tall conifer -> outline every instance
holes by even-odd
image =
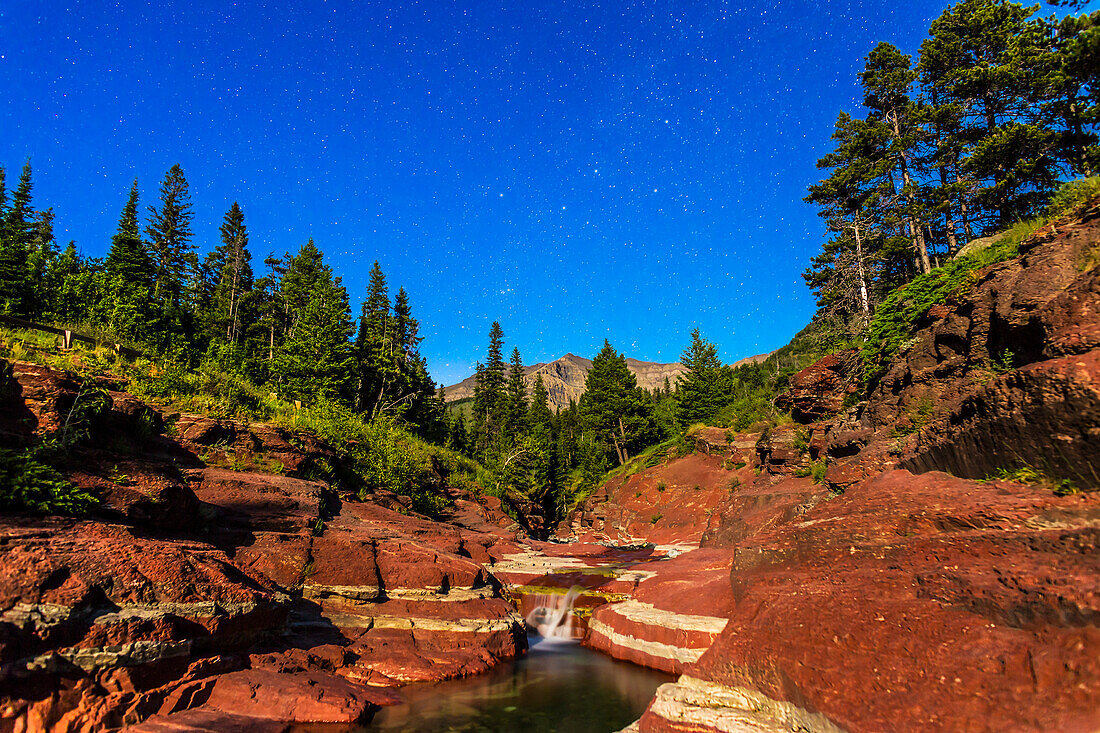
[[[176,164],[170,168],[161,184],[158,206],[148,206],[149,220],[146,233],[155,270],[154,297],[173,304],[180,299],[185,287],[197,271],[198,263],[192,239],[193,235],[192,225],[193,215],[188,183],[180,166]]]

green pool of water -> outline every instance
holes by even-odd
[[[659,684],[673,680],[672,676],[619,661],[585,648],[574,642],[548,642],[534,637],[528,655],[485,675],[436,685],[405,687],[401,692],[408,702],[381,710],[362,732],[413,733],[607,733],[619,730],[637,719],[645,709]]]

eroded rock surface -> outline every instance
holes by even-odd
[[[455,520],[447,525],[408,514],[397,497],[379,497],[379,504],[341,497],[323,481],[296,478],[317,459],[331,460],[335,453],[311,436],[197,416],[167,416],[124,393],[111,392],[87,446],[78,449],[66,471],[70,480],[103,499],[95,518],[80,521],[32,516],[0,518],[0,729],[71,731],[139,726],[137,730],[279,730],[288,723],[354,723],[398,699],[384,688],[480,673],[526,649],[524,625],[488,566],[518,549],[516,527],[506,516],[454,490]],[[8,390],[10,404],[23,400],[30,417],[14,425],[25,436],[56,430],[56,415],[82,388],[75,380],[43,368],[20,367],[13,372],[20,389]],[[171,437],[158,430],[173,425]]]
[[[948,731],[1091,731],[1100,729],[1100,558],[1100,442],[1097,377],[1100,340],[1098,270],[1083,267],[1100,241],[1100,210],[1095,202],[1074,217],[1047,228],[1022,245],[1022,257],[981,270],[970,292],[930,311],[908,346],[873,385],[866,401],[844,408],[844,382],[829,373],[847,357],[824,360],[792,380],[792,390],[782,400],[805,425],[775,427],[756,440],[755,470],[714,507],[699,550],[656,564],[627,601],[595,610],[587,641],[622,658],[683,673],[678,683],[663,685],[643,717],[627,730],[644,732],[941,730]],[[723,585],[703,568],[691,580],[695,593],[665,583],[677,575],[676,566],[711,554],[713,565],[726,571]],[[728,599],[702,615],[726,621],[710,642],[699,633],[699,596]],[[1034,485],[985,477],[1025,464],[1051,480]],[[1065,478],[1085,493],[1057,496]],[[635,541],[645,539],[644,526],[628,525]],[[606,506],[602,517],[623,516],[620,508]],[[625,499],[612,490],[605,493],[607,505]]]
[[[112,387],[93,427],[101,439],[81,449],[66,473],[105,501],[94,520],[0,517],[0,730],[283,731],[294,725],[353,725],[393,700],[400,685],[480,673],[524,650],[523,618],[534,606],[576,596],[576,636],[613,656],[681,675],[661,689],[632,731],[694,733],[741,731],[1094,731],[1100,729],[1100,452],[1100,276],[1090,257],[1100,242],[1100,211],[1095,204],[1022,244],[1022,257],[981,270],[970,292],[929,311],[907,347],[872,384],[864,402],[850,401],[852,353],[828,357],[796,377],[784,401],[802,422],[738,436],[712,427],[696,433],[693,454],[662,456],[634,475],[612,479],[557,528],[555,542],[535,542],[492,501],[449,489],[455,507],[444,523],[410,514],[402,496],[384,494],[359,502],[310,477],[336,454],[314,438],[272,428],[159,411]],[[18,363],[0,370],[0,434],[12,445],[53,429],[82,387],[72,376]],[[1024,463],[1065,481],[1034,485],[985,477]]]

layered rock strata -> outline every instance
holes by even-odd
[[[231,729],[250,730],[295,723],[354,723],[398,699],[384,688],[479,673],[524,651],[524,625],[487,566],[518,550],[515,525],[506,516],[454,491],[454,523],[443,524],[408,514],[398,496],[363,502],[340,496],[326,482],[298,478],[316,459],[331,463],[336,453],[313,438],[271,428],[158,411],[112,390],[92,425],[93,439],[74,456],[67,478],[103,499],[96,518],[81,521],[24,516],[0,518],[0,725],[35,731],[99,730],[139,724],[141,730]],[[9,437],[25,441],[55,428],[56,417],[83,387],[73,378],[40,367],[15,365],[15,386],[5,393],[13,414],[30,416],[0,425]],[[171,438],[156,429],[165,423],[173,426]]]
[[[1022,257],[978,271],[971,290],[930,311],[904,349],[872,385],[867,400],[845,409],[846,381],[834,377],[845,356],[820,363],[795,378],[787,401],[802,423],[771,430],[756,440],[756,471],[718,503],[697,550],[667,563],[668,569],[700,552],[724,557],[729,605],[710,614],[727,622],[704,652],[681,663],[681,680],[662,687],[642,718],[628,730],[651,732],[790,730],[1094,731],[1100,727],[1100,496],[1094,467],[1100,454],[1096,379],[1100,341],[1100,291],[1093,254],[1100,245],[1100,209],[1095,201],[1069,219],[1042,230],[1021,246]],[[611,642],[643,638],[639,620],[660,619],[651,628],[691,615],[697,596],[669,588],[651,602],[660,615],[629,602],[596,610],[588,639],[616,654],[657,667],[663,657]],[[653,577],[639,584],[634,598],[660,586],[667,566],[655,562]],[[986,477],[992,476],[1039,476],[1033,484]],[[609,505],[622,500],[613,490],[604,494]],[[599,513],[617,517],[618,507],[608,506]]]

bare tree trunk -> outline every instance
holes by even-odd
[[[946,202],[947,206],[944,214],[945,218],[945,226],[948,248],[948,254],[952,255],[957,251],[959,246],[956,233],[956,224],[953,213],[954,205],[952,198],[948,196]],[[946,166],[939,166],[939,174],[942,188],[946,191],[948,183],[948,172]]]
[[[620,436],[622,443],[621,451],[617,442],[616,443],[616,449],[619,454],[620,465],[623,465],[630,458],[626,448],[626,442],[625,429],[621,415],[620,414],[618,421]]]
[[[859,224],[857,221],[853,226],[856,243],[857,266],[862,307],[865,317],[870,317],[869,298],[863,259],[862,243]]]
[[[237,295],[240,282],[240,274],[242,267],[241,261],[243,252],[242,243],[239,236],[234,239],[234,253],[233,270],[231,288],[231,294],[229,306],[229,317],[227,325],[227,339],[235,345],[238,333],[237,314]]]
[[[969,215],[969,209],[965,195],[960,203],[960,211],[963,227],[963,233],[966,240],[963,244],[969,243],[974,237]],[[956,183],[961,185],[962,179],[956,167]]]
[[[908,157],[907,152],[901,151],[898,156],[903,180],[903,193],[906,200],[907,208],[906,216],[912,245],[917,256],[920,268],[923,273],[930,272],[931,267],[926,245],[921,227],[917,222],[914,214],[915,202],[911,187],[912,180],[909,172]],[[895,142],[900,142],[900,128],[898,114],[894,110],[892,117],[895,136]]]

